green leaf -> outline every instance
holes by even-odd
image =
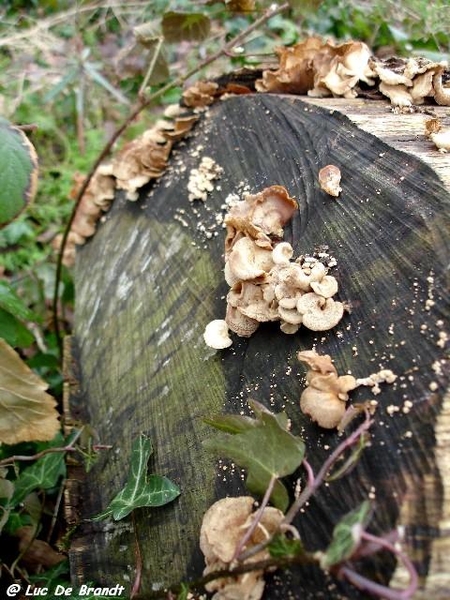
[[[291,539],[287,538],[284,534],[280,533],[273,538],[268,546],[269,554],[270,552],[271,557],[278,558],[290,557],[297,556],[303,553],[304,551],[302,543],[299,539]]]
[[[0,329],[2,337],[10,346],[15,347],[25,348],[31,345],[34,341],[34,337],[31,333],[18,319],[8,312],[0,308]]]
[[[326,479],[327,482],[334,481],[346,475],[355,467],[358,462],[363,451],[370,441],[371,437],[367,432],[360,436],[357,443],[348,457],[341,466],[332,472]]]
[[[115,521],[123,518],[136,508],[147,506],[154,507],[165,505],[175,499],[180,493],[178,486],[165,477],[158,475],[147,475],[147,464],[153,449],[150,439],[143,434],[133,443],[131,455],[131,466],[129,478],[125,486],[114,498],[103,512],[95,516],[92,520],[101,520],[111,515]]]
[[[280,423],[286,423],[286,416],[282,413],[278,415],[268,412],[259,412],[256,419],[234,416],[234,419],[218,417],[209,420],[210,424],[218,428],[229,432],[207,440],[205,444],[207,448],[229,457],[242,467],[247,468],[247,476],[246,485],[252,493],[263,495],[267,488],[273,476],[278,479],[294,472],[302,462],[305,451],[305,446],[302,440],[288,432]],[[289,502],[287,490],[281,482],[277,479],[271,497],[272,504],[284,512]]]
[[[45,490],[53,488],[57,485],[58,480],[65,472],[64,451],[46,454],[21,472],[15,483],[15,491],[9,503],[9,507],[15,507],[24,500],[27,495],[35,490]]]
[[[210,30],[210,19],[205,15],[201,13],[183,13],[170,11],[164,14],[162,21],[162,30],[166,41],[170,43],[183,41],[202,41],[208,37]]]
[[[23,132],[4,119],[0,117],[0,228],[9,223],[22,212],[22,211],[33,199],[36,191],[38,174],[38,160],[34,147]]]
[[[7,281],[0,281],[0,308],[2,308],[19,319],[26,320],[36,320],[37,316],[29,309],[21,298],[17,294],[13,287]]]
[[[320,562],[322,568],[327,569],[350,558],[360,544],[361,533],[368,523],[371,515],[371,506],[370,502],[366,500],[352,511],[343,517],[335,527],[333,531],[332,541],[323,555]]]

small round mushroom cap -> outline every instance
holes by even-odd
[[[232,345],[232,341],[228,334],[228,326],[225,320],[221,319],[217,319],[208,323],[203,334],[204,340],[208,346],[217,350],[224,349]]]
[[[331,298],[326,299],[312,292],[303,295],[299,300],[297,304],[297,310],[303,314],[303,325],[313,331],[326,331],[336,326],[343,317],[344,309],[344,305],[340,302],[336,302]]]
[[[275,246],[272,252],[272,258],[274,263],[278,265],[285,265],[289,264],[289,262],[293,255],[293,249],[291,245],[287,242],[281,242]]]
[[[338,197],[343,188],[340,187],[341,175],[341,171],[337,166],[333,165],[327,165],[320,169],[318,176],[319,184],[322,190],[323,190],[328,194],[334,197]]]
[[[330,298],[337,293],[338,289],[338,283],[334,276],[325,275],[321,281],[311,281],[310,285],[313,291],[317,294],[326,298]]]
[[[280,306],[278,308],[278,313],[281,319],[287,323],[297,325],[301,325],[303,317],[301,313],[300,313],[294,308],[291,309]]]
[[[327,429],[332,429],[338,426],[344,415],[346,409],[345,402],[337,399],[335,395],[330,392],[321,391],[311,387],[307,387],[303,392],[300,399],[300,407],[303,413],[307,415],[320,426]]]

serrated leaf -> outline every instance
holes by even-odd
[[[210,18],[201,13],[185,13],[170,11],[163,15],[162,24],[162,30],[166,41],[170,43],[184,41],[202,41],[208,37],[210,30]]]
[[[271,557],[278,558],[291,557],[301,555],[304,551],[303,546],[301,540],[297,539],[289,539],[283,534],[277,534],[271,541],[268,546],[269,554],[270,552]]]
[[[321,559],[320,563],[322,568],[327,569],[350,558],[360,544],[361,534],[362,530],[366,527],[370,519],[371,513],[371,506],[370,502],[366,500],[351,512],[344,516],[334,528],[331,542]]]
[[[34,147],[22,131],[4,119],[0,117],[0,228],[9,223],[22,212],[25,207],[32,201],[36,192],[38,176],[38,159]]]
[[[247,470],[247,476],[246,485],[251,492],[259,495],[263,495],[273,477],[277,478],[270,500],[272,504],[284,512],[290,502],[286,488],[278,479],[294,472],[300,465],[304,457],[305,445],[301,439],[293,435],[280,426],[279,416],[268,412],[261,412],[250,426],[247,416],[242,418],[242,424],[243,430],[219,435],[206,441],[206,447],[228,457]],[[236,417],[233,424],[235,428],[239,421]],[[212,419],[211,424],[215,425]]]
[[[30,466],[24,469],[16,480],[14,493],[9,502],[9,507],[15,507],[24,500],[26,496],[36,489],[45,490],[53,488],[57,485],[58,479],[65,473],[65,455],[63,451],[46,454]]]
[[[154,474],[147,476],[147,463],[153,451],[153,447],[149,438],[143,434],[133,443],[131,454],[131,461],[130,474],[126,485],[113,499],[105,511],[95,516],[92,520],[101,520],[111,515],[115,521],[123,518],[136,508],[143,507],[155,507],[164,505],[175,499],[180,493],[178,486],[164,476]]]
[[[49,385],[39,377],[24,363],[20,356],[0,337],[0,393],[1,397],[0,410],[0,443],[13,444],[25,441],[48,441],[53,439],[60,428],[59,414],[56,408],[56,401],[45,391]]]
[[[0,308],[2,308],[16,317],[23,320],[36,320],[36,315],[31,311],[17,294],[13,287],[7,281],[0,281]]]

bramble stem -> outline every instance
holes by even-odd
[[[227,43],[220,49],[205,59],[197,66],[167,84],[152,94],[146,99],[140,98],[131,113],[112,135],[98,156],[78,191],[72,211],[65,228],[62,238],[56,266],[55,284],[52,307],[53,319],[55,334],[61,358],[62,358],[62,337],[59,325],[58,310],[58,302],[63,263],[63,254],[79,204],[90,183],[95,172],[111,150],[117,140],[142,111],[172,88],[182,85],[185,81],[228,52],[235,46],[239,44],[253,31],[259,27],[272,17],[289,8],[289,1],[279,6],[272,6],[250,25]]]
[[[245,534],[240,541],[236,549],[231,562],[232,563],[236,560],[240,560],[240,556],[246,544],[249,540],[262,518],[264,511],[268,504],[275,485],[277,479],[276,475],[272,475],[270,481],[263,498],[260,506],[254,515],[251,525],[248,529]]]

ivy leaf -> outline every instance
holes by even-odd
[[[116,520],[122,519],[136,508],[147,506],[153,507],[165,505],[175,499],[180,493],[178,486],[162,475],[147,475],[147,464],[153,450],[150,439],[146,435],[142,434],[133,444],[131,454],[131,466],[129,478],[125,486],[113,499],[103,512],[95,516],[92,520],[101,520],[111,516]]]
[[[23,470],[15,482],[15,488],[14,493],[9,502],[9,507],[15,507],[25,499],[28,494],[37,489],[45,490],[53,488],[57,485],[58,480],[65,472],[65,455],[63,451],[46,454],[30,466]]]
[[[37,188],[38,170],[38,160],[34,147],[22,131],[4,119],[0,117],[0,228],[11,222],[33,199]]]
[[[327,569],[350,558],[360,544],[361,533],[368,523],[371,515],[371,506],[370,502],[366,500],[351,512],[344,516],[341,520],[335,527],[333,531],[332,541],[323,555],[320,562],[322,568]]]
[[[210,19],[205,15],[201,13],[185,13],[170,11],[164,14],[162,21],[162,30],[165,38],[168,43],[184,41],[202,41],[208,37],[210,30]]]
[[[4,340],[0,338],[0,391],[2,401],[0,405],[0,442],[7,444],[13,444],[25,441],[51,441],[60,428],[59,415],[56,409],[56,401],[45,391],[49,385],[39,377],[24,363],[20,357]]]
[[[251,419],[235,415],[232,420],[227,416],[220,416],[207,420],[210,425],[228,432],[207,440],[205,444],[207,448],[229,457],[247,470],[247,476],[246,485],[251,492],[263,496],[273,476],[277,478],[271,497],[272,504],[284,512],[289,504],[289,498],[286,488],[278,479],[294,472],[302,462],[305,451],[305,446],[302,440],[288,432],[280,423],[287,423],[287,417],[283,412],[277,415],[265,411],[258,412],[259,405],[254,405],[257,409],[257,419]]]
[[[297,556],[303,553],[304,551],[302,543],[299,539],[291,539],[287,538],[284,534],[277,534],[271,541],[268,546],[269,554],[274,558],[280,558]]]

